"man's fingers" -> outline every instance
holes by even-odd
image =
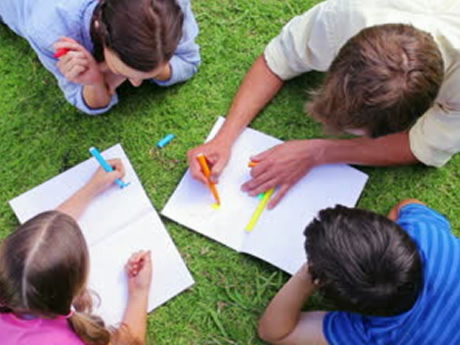
[[[265,159],[271,152],[276,146],[275,147],[268,150],[262,152],[256,155],[250,157],[250,160],[254,162],[259,162]]]
[[[256,177],[258,178],[253,178],[245,183],[241,186],[242,191],[250,193],[250,195],[254,195],[254,193],[253,193],[260,185],[264,184],[270,180],[274,179],[273,174],[270,173],[266,171],[262,174],[258,176]]]
[[[272,188],[275,188],[276,186],[276,181],[273,179],[271,179],[265,182],[266,183],[261,184],[249,192],[249,195],[252,196],[256,196],[267,191]]]
[[[198,162],[195,155],[191,152],[188,156],[189,162],[190,172],[193,178],[205,184],[207,184],[207,180],[201,170],[201,167]]]
[[[291,186],[289,185],[283,184],[279,189],[275,194],[275,195],[270,201],[267,207],[269,209],[273,209],[281,200],[286,194],[289,190]]]
[[[217,183],[218,183],[219,176],[220,176],[227,163],[224,159],[220,159],[213,165],[211,173],[212,172],[211,178],[212,182]]]

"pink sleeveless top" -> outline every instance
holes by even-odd
[[[86,345],[71,328],[64,315],[52,320],[39,318],[28,320],[22,319],[11,313],[0,313],[0,344],[5,345]]]

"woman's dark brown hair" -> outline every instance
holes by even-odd
[[[123,63],[136,70],[149,72],[169,61],[173,55],[182,36],[183,16],[181,9],[175,0],[101,0],[94,12],[91,30],[91,34],[95,47],[96,60],[103,61],[103,48],[107,48],[113,51]]]
[[[55,318],[59,316],[68,315],[69,324],[84,342],[91,345],[107,345],[110,341],[110,332],[105,328],[101,319],[88,313],[91,309],[91,300],[85,288],[89,266],[88,247],[77,223],[69,216],[56,211],[49,211],[36,216],[22,225],[3,242],[0,248],[0,304],[3,312],[29,313],[38,317]],[[71,313],[72,302],[77,312]]]
[[[399,24],[386,24],[366,28],[350,39],[341,49],[331,65],[323,85],[313,93],[313,100],[307,104],[307,112],[332,129],[340,131],[352,129],[365,129],[370,136],[375,137],[405,130],[420,116],[431,107],[437,95],[443,80],[444,72],[443,60],[438,47],[431,35],[409,25]]]

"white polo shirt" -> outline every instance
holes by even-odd
[[[445,77],[435,104],[422,116],[410,130],[409,134],[411,150],[418,160],[429,166],[442,166],[456,153],[460,151],[460,0],[330,0],[321,3],[287,23],[279,35],[272,40],[265,49],[264,56],[269,68],[282,79],[286,80],[312,70],[327,71],[333,60],[347,40],[366,27],[390,23],[399,23],[410,24],[419,29],[430,33],[439,47],[444,61]]]

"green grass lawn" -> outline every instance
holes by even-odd
[[[203,63],[198,74],[185,84],[165,89],[147,83],[138,89],[125,84],[120,91],[120,103],[107,115],[92,117],[80,113],[65,101],[52,76],[43,68],[26,42],[0,24],[0,238],[6,237],[19,224],[8,204],[9,200],[89,157],[88,148],[94,145],[102,150],[120,142],[126,151],[156,209],[161,210],[187,168],[186,151],[203,141],[218,116],[225,114],[243,76],[264,47],[289,19],[313,6],[318,1],[272,0],[193,0],[193,6],[201,31],[198,41],[201,46]],[[254,258],[237,253],[163,218],[196,281],[195,286],[149,315],[149,338],[158,345],[253,344],[263,344],[256,336],[256,323],[265,306],[289,276]],[[449,217],[455,230],[460,229],[460,179],[460,155],[440,170],[419,166],[398,168],[361,168],[371,176],[358,206],[385,213],[400,199],[412,197],[419,198]],[[306,90],[317,85],[322,75],[311,74],[289,82],[275,99],[251,125],[255,128],[284,140],[322,136],[321,127],[303,113]],[[173,133],[178,137],[162,151],[155,150],[155,143],[167,133]],[[308,309],[328,307],[316,295]]]

